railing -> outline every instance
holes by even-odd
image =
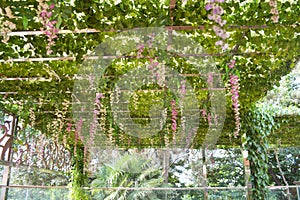
[[[91,188],[85,187],[86,192],[90,195],[91,199],[102,199],[114,193],[122,194],[126,194],[128,200],[134,200],[132,193],[144,195],[144,199],[148,199],[175,200],[190,200],[194,199],[201,200],[246,200],[246,187],[204,187],[182,188],[131,188],[113,187]],[[47,200],[54,200],[56,199],[65,200],[69,199],[69,194],[72,188],[67,186],[44,186],[22,185],[9,185],[11,186],[0,185],[0,187],[9,188],[8,199],[21,200],[27,200],[25,199],[36,200],[40,199]],[[300,186],[291,186],[287,187],[283,186],[270,186],[267,200],[300,200],[299,196]],[[291,193],[289,197],[287,193],[288,188]],[[118,199],[116,196],[111,199]]]

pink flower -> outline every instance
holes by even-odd
[[[142,44],[141,44],[137,47],[140,49],[144,49],[146,47]]]
[[[180,91],[181,95],[185,95],[186,93],[186,86],[184,81],[181,82]]]
[[[210,72],[208,75],[207,83],[208,82],[209,87],[212,87],[213,81],[213,76]]]
[[[278,23],[279,19],[279,16],[277,15],[272,16],[271,18],[274,23]]]
[[[216,114],[214,118],[214,122],[217,126],[218,124],[218,115]]]
[[[45,33],[47,36],[51,36],[52,35],[50,31],[45,31]]]
[[[47,25],[48,28],[52,29],[54,27],[52,23],[50,22],[48,22]]]
[[[58,37],[58,36],[53,34],[51,37],[51,39],[54,39]],[[55,44],[53,40],[52,42],[53,42],[52,46],[53,45]]]
[[[278,10],[276,8],[272,8],[270,12],[272,13],[270,14],[278,15]]]
[[[52,15],[52,12],[47,12],[46,14],[49,19]]]
[[[97,99],[104,98],[104,95],[101,93],[96,93],[96,97]]]
[[[207,118],[209,126],[211,126],[211,115],[212,114],[208,113]]]
[[[59,29],[54,28],[53,27],[53,32],[56,33],[60,32],[57,30]]]
[[[46,17],[46,11],[42,11],[40,14],[40,15],[42,18]]]
[[[237,136],[240,129],[240,125],[239,108],[239,100],[238,102],[239,94],[239,89],[238,76],[234,75],[231,75],[230,78],[231,91],[232,97],[231,95],[233,110],[235,114],[235,123],[236,127],[234,135]],[[231,63],[234,63],[236,61],[231,61]]]
[[[203,109],[202,111],[202,115],[205,119],[206,117],[206,113],[207,115],[206,110],[207,109]]]
[[[277,1],[275,0],[270,0],[269,4],[272,8],[273,7],[277,6]]]
[[[67,127],[66,131],[69,132],[71,131],[72,124],[71,123],[67,123]]]
[[[234,68],[235,63],[236,61],[235,60],[231,60],[229,66],[229,68],[232,68],[230,69]]]
[[[55,8],[55,4],[53,2],[49,7],[50,11],[51,10]]]

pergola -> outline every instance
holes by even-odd
[[[79,174],[72,187],[84,186],[82,179],[90,173],[87,164],[92,151],[89,140],[95,138],[93,145],[101,148],[104,144],[109,149],[111,145],[122,150],[156,148],[179,148],[186,150],[201,149],[203,162],[203,177],[207,179],[205,152],[216,148],[243,148],[245,186],[237,189],[246,190],[248,199],[257,198],[255,190],[266,187],[257,183],[265,178],[252,166],[264,165],[266,160],[252,157],[256,153],[262,156],[267,154],[266,143],[275,146],[279,143],[284,147],[300,147],[300,115],[272,116],[257,113],[253,107],[283,76],[288,74],[299,60],[299,15],[300,9],[297,3],[276,2],[282,7],[279,23],[272,23],[271,14],[263,11],[274,8],[267,3],[253,2],[212,2],[212,6],[221,5],[225,14],[218,15],[228,24],[218,27],[223,31],[230,33],[230,37],[221,40],[215,31],[216,23],[207,17],[214,12],[206,7],[210,3],[203,1],[179,1],[161,2],[153,0],[148,2],[116,1],[92,2],[78,1],[70,2],[58,1],[53,8],[51,2],[11,1],[3,2],[4,9],[0,13],[1,40],[0,69],[0,104],[3,117],[1,123],[1,164],[4,165],[1,199],[5,199],[9,182],[10,168],[16,166],[29,166],[63,174],[71,173],[72,169]],[[136,130],[136,126],[125,130],[120,124],[127,121],[117,121],[117,117],[124,116],[131,119],[138,124],[147,125],[152,104],[156,98],[165,103],[166,124],[158,134],[150,137],[139,137],[129,131]],[[143,65],[149,67],[137,76],[144,80],[143,75],[148,73],[158,80],[155,84],[150,81],[138,88],[133,87],[134,81],[126,81],[123,77]],[[239,79],[239,117],[233,108],[229,80],[235,74]],[[193,122],[197,122],[195,133],[189,136],[194,124],[176,135],[176,131],[182,129],[184,122],[183,115]],[[184,115],[181,107],[183,80],[189,84],[183,85],[192,97],[184,97],[188,114]],[[138,100],[128,99],[129,103],[120,98],[117,102],[119,92],[137,94]],[[170,154],[164,153],[164,170],[168,171]],[[127,107],[121,104],[127,104],[130,115],[115,115],[113,108],[125,113]],[[207,199],[209,187],[204,186],[190,190],[204,190],[204,199]],[[169,88],[160,82],[163,76],[163,81],[175,80]],[[274,123],[282,125],[272,133]],[[44,10],[51,14],[49,18],[43,16]],[[233,59],[235,63],[234,69],[228,66]],[[161,66],[158,71],[152,71],[154,66]],[[259,130],[270,132],[260,136]],[[233,134],[240,125],[241,129],[238,134]],[[195,102],[199,104],[196,111],[193,106]],[[201,66],[202,73],[198,71],[197,65]],[[98,135],[97,128],[101,129],[101,134]],[[52,27],[46,24],[53,22]],[[165,183],[168,178],[165,172]],[[114,89],[115,85],[122,89]],[[170,65],[172,70],[166,70]],[[193,114],[199,118],[190,117]],[[155,112],[161,111],[157,107]],[[119,106],[114,108],[112,104]]]

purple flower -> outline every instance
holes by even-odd
[[[224,51],[228,49],[229,46],[226,42],[222,47],[223,52]]]
[[[220,27],[214,25],[213,28],[213,29],[216,34],[220,32],[221,28],[220,30]]]
[[[216,42],[215,45],[218,46],[222,46],[223,44],[223,40],[220,40]]]
[[[224,40],[228,38],[229,38],[229,34],[225,32],[224,31],[220,37]]]
[[[222,8],[223,7],[217,6],[214,8],[213,7],[212,13],[215,15],[222,15],[224,11]]]
[[[210,14],[209,13],[208,18],[209,20],[213,20],[214,18],[214,16]]]
[[[205,8],[207,11],[212,9],[213,8],[213,4],[210,3],[206,5]]]
[[[217,23],[222,27],[228,22],[225,20],[220,19],[222,18],[218,18],[215,20],[216,22]]]

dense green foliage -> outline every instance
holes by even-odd
[[[77,123],[72,121],[72,94],[77,71],[82,67],[83,57],[108,38],[112,37],[120,31],[140,27],[192,26],[196,30],[181,30],[177,32],[192,38],[198,45],[202,47],[207,57],[212,57],[225,83],[229,80],[228,63],[232,59],[236,60],[235,70],[240,80],[240,88],[239,99],[241,105],[243,142],[244,146],[249,152],[252,172],[253,192],[255,199],[263,199],[266,193],[264,188],[267,184],[267,161],[268,135],[275,139],[269,139],[273,144],[277,143],[277,137],[282,131],[271,133],[275,125],[275,115],[250,107],[261,99],[274,85],[279,83],[280,78],[292,70],[299,59],[300,35],[300,4],[298,0],[292,3],[287,1],[278,2],[279,23],[273,23],[271,19],[271,8],[267,2],[253,1],[246,2],[232,1],[221,4],[224,11],[222,18],[227,21],[223,29],[231,35],[226,41],[230,46],[225,52],[214,44],[219,40],[213,30],[214,22],[208,19],[209,12],[205,10],[206,1],[190,0],[186,2],[178,1],[171,12],[169,7],[170,1],[151,0],[147,1],[140,0],[136,1],[131,0],[115,1],[111,0],[99,1],[95,0],[53,1],[55,5],[50,20],[57,20],[56,28],[62,30],[95,29],[99,32],[92,33],[76,33],[58,34],[52,47],[53,53],[47,56],[47,48],[48,42],[45,34],[19,36],[21,35],[8,36],[10,31],[25,31],[40,30],[42,26],[38,1],[23,1],[1,0],[0,21],[1,38],[0,49],[0,78],[1,88],[0,107],[17,113],[24,121],[24,126],[29,125],[50,136],[57,136],[61,139],[66,138],[67,146],[73,151],[76,145],[77,150],[74,155],[73,185],[75,189],[75,196],[79,197],[82,193],[79,188],[86,184],[84,172],[84,147],[77,144],[74,139],[74,130],[66,131],[68,123]],[[142,142],[136,138],[125,137],[123,133],[115,124],[112,116],[106,115],[105,126],[108,138],[115,138],[115,144],[129,148],[144,145],[163,146],[160,134],[151,141],[146,139]],[[127,72],[126,64],[133,60],[132,69],[137,68],[140,63],[147,63],[146,59],[139,62],[135,59],[118,59],[107,68],[106,75],[116,76],[117,78],[107,78],[106,85],[99,89],[108,93],[120,76]],[[240,138],[233,139],[234,119],[230,97],[228,96],[226,102],[227,109],[225,125],[218,144],[236,146],[240,144]],[[210,108],[209,96],[208,92],[198,92],[207,86],[206,80],[199,78],[187,78],[197,93],[197,102],[200,108]],[[181,73],[196,73],[192,66],[188,65],[184,58],[173,58],[172,54],[167,54],[169,58],[166,62]],[[133,117],[143,117],[148,118],[149,104],[146,99],[154,97],[140,94],[138,98],[140,103],[136,109],[132,105]],[[49,58],[73,56],[74,60],[35,62],[3,62],[10,59],[27,58]],[[209,125],[206,119],[201,119],[197,134],[193,142],[194,147],[201,147],[202,142]],[[281,100],[281,104],[294,107],[299,107],[299,101]],[[284,134],[283,143],[297,145],[297,140],[290,142],[290,134]],[[283,96],[293,99],[298,93],[289,93],[283,92]],[[168,133],[172,132],[170,123],[163,130]],[[148,87],[152,89],[162,89],[152,84]],[[109,112],[109,101],[103,102]],[[147,119],[138,122],[147,124]],[[172,109],[168,108],[169,118]],[[172,97],[172,93],[167,95],[168,99]],[[296,135],[298,129],[293,129]],[[159,99],[164,98],[159,94]],[[294,120],[297,127],[298,121]]]
[[[111,165],[105,165],[100,168],[96,175],[96,177],[93,181],[91,185],[95,188],[92,192],[93,199],[117,200],[118,199],[149,199],[158,200],[163,198],[165,192],[161,191],[141,190],[143,189],[127,190],[119,189],[110,191],[110,190],[97,189],[97,187],[116,187],[153,188],[164,187],[162,171],[151,164],[151,160],[138,157],[134,155],[126,153],[115,162]]]
[[[268,158],[267,153],[269,145],[268,137],[276,127],[274,119],[275,115],[265,110],[254,107],[248,113],[244,115],[242,128],[244,132],[243,139],[243,143],[244,147],[249,153],[249,157],[251,173],[251,183],[253,187],[252,194],[254,199],[266,199],[267,189],[266,191],[266,186],[269,185],[268,168]]]

